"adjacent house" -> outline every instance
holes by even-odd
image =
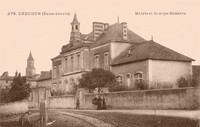
[[[54,87],[62,91],[67,93],[71,93],[77,84],[82,74],[94,68],[103,68],[112,71],[116,76],[118,84],[125,85],[129,87],[134,87],[135,83],[138,82],[144,81],[149,84],[148,88],[153,88],[159,83],[164,83],[173,84],[175,88],[176,81],[182,76],[187,79],[191,78],[192,74],[192,63],[193,59],[176,52],[153,41],[154,40],[146,41],[146,40],[129,29],[126,22],[111,24],[99,22],[93,22],[92,26],[93,30],[88,34],[82,34],[80,31],[80,22],[78,22],[76,13],[73,20],[71,24],[71,30],[70,39],[69,43],[63,46],[60,53],[56,57],[52,59],[52,82]]]
[[[200,65],[194,65],[192,66],[193,74],[193,79],[195,84],[199,87],[200,85]]]

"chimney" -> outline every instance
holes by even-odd
[[[127,40],[127,23],[125,22],[123,22],[121,23],[122,27],[122,32],[123,40]]]
[[[93,36],[94,38],[92,39],[96,40],[103,32],[109,25],[108,23],[97,22],[93,22]]]

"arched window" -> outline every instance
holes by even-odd
[[[117,75],[119,76],[116,76],[117,83],[118,85],[122,85],[123,83],[123,76],[121,75]]]
[[[143,76],[142,72],[137,72],[134,74],[135,80],[135,82],[141,82],[143,80]]]

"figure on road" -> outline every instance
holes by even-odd
[[[31,111],[27,111],[26,113],[22,114],[22,115],[19,119],[19,124],[24,127],[31,127],[29,116],[30,114],[31,116]]]
[[[80,109],[80,103],[79,99],[77,99],[76,104],[76,109]]]

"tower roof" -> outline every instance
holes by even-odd
[[[34,60],[31,52],[30,53],[28,59],[29,60]]]
[[[79,22],[78,22],[76,13],[75,12],[73,20],[71,24],[79,24]]]

